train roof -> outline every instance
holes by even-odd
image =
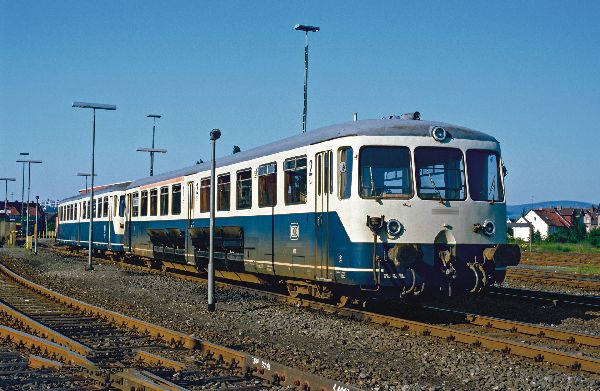
[[[132,181],[124,181],[126,182],[121,182],[107,185],[103,186],[98,186],[101,188],[94,190],[94,196],[115,191],[121,191],[127,189],[131,182]],[[83,193],[85,194],[80,194],[61,200],[60,203],[63,203],[85,198],[89,198],[89,193]]]
[[[441,126],[445,128],[453,139],[464,139],[497,142],[495,138],[485,133],[459,126],[435,121],[407,120],[395,118],[391,119],[353,121],[329,126],[296,135],[245,151],[217,159],[217,167],[225,166],[280,152],[344,137],[355,136],[405,136],[430,137],[430,127],[435,126]],[[179,177],[190,175],[210,169],[210,161],[184,168],[133,181],[127,188],[132,188],[160,182]]]

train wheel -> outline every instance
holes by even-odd
[[[287,286],[288,294],[293,298],[297,298],[299,295],[299,293],[296,286],[288,283]]]
[[[344,308],[349,306],[352,302],[350,296],[344,295],[339,295],[341,296],[336,296],[335,299],[336,303],[335,303],[338,308]]]

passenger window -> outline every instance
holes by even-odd
[[[136,217],[138,216],[139,206],[139,194],[140,193],[136,192],[132,194],[132,217]]]
[[[218,191],[217,198],[218,198],[217,203],[217,210],[222,211],[226,211],[230,209],[230,174],[224,174],[217,177],[217,193]]]
[[[465,179],[465,169],[461,150],[453,148],[431,147],[419,147],[415,149],[415,156],[417,187],[418,194],[421,199],[448,201],[446,200],[463,200],[466,198]]]
[[[113,216],[117,217],[117,206],[118,198],[115,194],[115,196],[112,196],[113,204]]]
[[[122,194],[119,198],[119,217],[124,217],[125,213],[125,196],[123,195]],[[116,197],[115,198],[116,200]]]
[[[176,184],[172,185],[172,194],[171,213],[174,215],[179,215],[181,212],[181,184]]]
[[[259,207],[264,207],[275,206],[277,202],[276,174],[277,170],[277,165],[275,162],[267,164],[259,166],[258,170],[259,200]]]
[[[104,197],[103,210],[103,217],[107,217],[108,216],[108,212],[109,206],[108,197],[106,196]]]
[[[352,147],[343,147],[338,150],[338,197],[341,199],[347,199],[351,197],[352,175],[353,153]]]
[[[150,192],[150,214],[151,216],[155,216],[157,215],[158,193],[158,189],[151,189]]]
[[[160,214],[161,216],[166,215],[168,215],[169,209],[168,201],[169,197],[169,190],[168,186],[165,186],[160,188]]]
[[[323,193],[326,194],[330,192],[331,192],[331,170],[330,157],[331,153],[327,151],[324,155],[324,164],[325,162],[324,171],[324,176],[325,174]]]
[[[285,160],[284,165],[285,199],[285,205],[306,203],[307,187],[307,172],[306,155]]]
[[[81,203],[82,211],[82,219],[88,218],[87,217],[87,206],[85,201]]]
[[[211,179],[209,178],[205,178],[201,180],[200,185],[200,212],[208,212],[210,209],[210,189]]]
[[[78,205],[76,204],[74,204],[74,219],[77,220]]]
[[[359,193],[362,198],[399,198],[408,199],[413,196],[410,150],[406,147],[384,146],[365,146],[360,149],[359,174]]]
[[[148,214],[148,192],[149,191],[145,190],[141,192],[140,215],[141,216],[147,216]]]
[[[246,170],[240,171],[237,174],[237,209],[244,209],[251,208],[252,202],[252,177],[251,168]]]

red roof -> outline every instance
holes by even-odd
[[[532,211],[537,214],[548,226],[560,227],[571,228],[573,225],[562,216],[554,209],[546,208],[545,209],[540,208]]]

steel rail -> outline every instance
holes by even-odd
[[[489,294],[513,298],[547,302],[553,305],[562,304],[571,306],[575,305],[578,306],[594,308],[595,309],[600,308],[600,297],[595,296],[570,295],[561,293],[553,292],[536,291],[524,289],[501,287],[491,287],[487,289],[486,293]]]
[[[13,319],[28,331],[33,330],[42,338],[58,344],[84,356],[89,356],[93,351],[93,349],[78,342],[31,318],[22,312],[16,309],[9,304],[5,302],[0,298],[0,314],[4,314]]]
[[[218,282],[219,285],[240,288],[260,295],[272,297],[281,302],[292,304],[296,306],[316,309],[348,318],[365,321],[406,330],[411,330],[426,335],[436,336],[448,340],[479,346],[505,354],[510,354],[533,359],[539,362],[544,361],[575,370],[581,370],[596,374],[600,373],[600,360],[590,357],[580,356],[543,347],[533,346],[511,341],[453,329],[449,327],[441,326],[398,318],[393,316],[379,314],[371,312],[347,308],[339,308],[333,305],[304,298],[293,298],[285,295],[223,282]],[[206,279],[199,276],[194,276],[166,271],[153,270],[141,266],[122,263],[117,264],[148,272],[166,273],[182,279],[206,283]],[[556,329],[533,325],[539,332],[543,331],[547,335],[558,336],[561,332]],[[494,323],[500,327],[501,323],[499,319]],[[584,341],[583,335],[578,339]]]
[[[263,379],[276,385],[302,387],[309,389],[335,390],[340,389],[351,391],[358,391],[358,388],[333,380],[324,378],[301,370],[284,365],[275,361],[267,360],[247,353],[195,338],[189,335],[172,330],[86,303],[76,299],[66,296],[21,277],[0,263],[0,270],[15,281],[33,291],[74,308],[85,314],[89,314],[141,333],[147,333],[156,338],[190,349],[198,349],[204,354],[205,358],[226,364],[233,369],[237,368],[242,374],[248,374]]]
[[[49,368],[56,369],[60,369],[64,367],[64,364],[60,362],[44,358],[36,355],[30,354],[28,357],[28,364],[29,368],[42,369]]]
[[[240,288],[260,295],[272,297],[281,302],[301,307],[310,308],[336,314],[343,317],[370,322],[409,331],[409,330],[458,342],[479,346],[500,352],[504,354],[511,354],[533,359],[537,361],[544,361],[575,370],[581,370],[592,373],[600,374],[600,360],[594,358],[581,356],[546,348],[527,345],[517,342],[456,330],[449,327],[435,325],[402,319],[397,317],[348,308],[338,308],[337,306],[304,298],[293,298],[285,295],[223,282],[218,282],[219,285]],[[118,263],[143,271],[162,272],[183,279],[205,283],[205,279],[199,276],[193,276],[171,272],[167,272],[149,269],[141,266]],[[545,333],[553,335],[554,329],[548,329]],[[535,326],[546,330],[543,326]]]
[[[97,371],[100,369],[95,364],[85,357],[53,342],[47,340],[0,324],[0,337],[6,340],[23,345],[31,349],[36,348],[46,353],[54,358],[58,358],[63,362],[81,367],[88,370]]]
[[[542,282],[546,284],[565,285],[570,287],[600,291],[600,280],[589,276],[578,275],[571,273],[547,271],[527,268],[507,268],[506,279],[511,280],[531,281]]]
[[[464,321],[469,324],[502,330],[533,336],[553,339],[570,343],[596,347],[600,347],[600,336],[593,335],[569,331],[546,327],[533,324],[480,315],[449,309],[431,306],[424,306],[429,309],[437,311],[450,313],[462,316]]]

